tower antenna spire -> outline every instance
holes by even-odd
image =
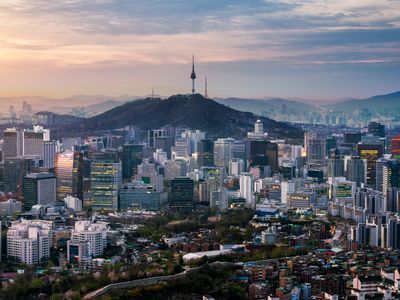
[[[204,93],[205,98],[208,98],[208,89],[207,76],[205,76],[205,95]]]
[[[195,94],[195,82],[196,76],[194,62],[194,55],[192,55],[192,70],[190,78],[192,79],[192,94]]]

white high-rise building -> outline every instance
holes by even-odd
[[[42,260],[50,257],[50,249],[52,241],[52,235],[53,223],[52,221],[38,220],[26,220],[22,219],[22,220],[12,222],[12,224],[7,233],[7,257],[15,259],[22,263],[31,265],[40,263]]]
[[[254,182],[253,175],[250,173],[242,173],[240,176],[240,183],[239,181],[240,187],[240,197],[246,199],[246,205],[252,207],[253,207],[255,203],[254,198]]]
[[[235,176],[239,176],[244,170],[244,161],[241,159],[233,158],[229,163],[229,175]]]
[[[284,181],[282,182],[281,183],[281,203],[286,204],[287,202],[287,198],[288,194],[294,193],[296,190],[296,185],[294,181]]]
[[[72,209],[76,212],[78,212],[82,211],[82,200],[81,200],[78,198],[74,197],[70,195],[67,195],[63,200],[68,208]]]
[[[89,252],[91,256],[96,257],[102,255],[105,247],[106,247],[106,243],[107,223],[102,222],[93,223],[88,220],[83,221],[75,221],[75,228],[71,232],[71,241],[76,242],[89,243]]]

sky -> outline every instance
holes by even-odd
[[[208,77],[208,92],[211,97],[280,97],[312,99],[336,99],[348,97],[361,98],[400,90],[400,0],[167,0],[69,0],[65,1],[31,0],[0,0],[0,96],[33,96],[62,97],[79,94],[96,95],[147,95],[154,89],[156,94],[167,95],[190,92],[191,56],[195,54],[198,92],[204,92],[204,76]]]

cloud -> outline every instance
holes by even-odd
[[[384,0],[377,1],[373,0],[254,0],[250,1],[230,0],[172,0],[168,1],[158,0],[80,0],[54,1],[2,0],[0,4],[0,69],[13,73],[24,65],[36,71],[38,66],[43,69],[72,70],[114,68],[114,72],[125,72],[125,67],[135,68],[144,72],[146,64],[171,68],[187,64],[193,52],[199,62],[217,64],[221,67],[234,64],[240,65],[244,62],[254,61],[281,66],[289,72],[298,66],[348,64],[381,65],[400,62],[400,1]],[[84,80],[90,75],[77,72]],[[251,68],[243,68],[248,72],[251,78]],[[236,73],[237,78],[245,75]]]

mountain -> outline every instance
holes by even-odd
[[[22,108],[22,104],[25,100],[29,104],[31,104],[34,111],[42,110],[50,111],[61,114],[67,114],[71,113],[72,109],[76,107],[85,107],[86,111],[93,114],[103,112],[124,103],[129,100],[136,99],[140,97],[127,95],[116,96],[100,95],[75,95],[70,97],[60,98],[53,98],[37,96],[0,97],[0,112],[6,114],[9,110],[9,106],[13,104],[15,111],[20,111]]]
[[[279,138],[301,139],[303,134],[302,130],[283,123],[280,123],[264,117],[260,117],[252,113],[235,110],[210,99],[205,98],[199,94],[193,95],[176,95],[166,99],[147,99],[131,101],[94,117],[82,120],[69,126],[64,127],[63,131],[71,135],[87,135],[104,130],[108,130],[120,128],[129,125],[136,125],[145,130],[159,128],[165,125],[178,126],[187,126],[194,129],[199,129],[205,131],[212,137],[244,137],[246,133],[253,130],[255,121],[260,118],[263,123],[265,130],[272,136]]]
[[[368,109],[370,112],[375,113],[396,112],[396,111],[400,112],[400,91],[388,94],[375,96],[365,99],[353,99],[347,100],[342,102],[323,106],[324,108],[333,110],[346,112],[347,111],[354,111],[358,109]]]
[[[320,110],[319,108],[313,105],[302,102],[292,100],[288,100],[279,98],[259,99],[233,98],[226,98],[222,99],[217,99],[218,102],[225,105],[238,110],[252,112],[256,114],[261,115],[265,112],[274,111],[281,111],[284,107],[288,110],[307,112],[313,111]]]

